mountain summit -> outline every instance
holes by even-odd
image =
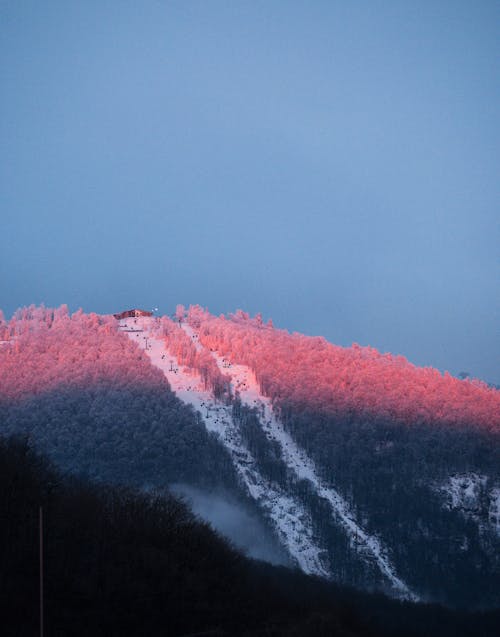
[[[129,311],[111,316],[68,312],[64,306],[56,310],[31,307],[18,311],[9,322],[0,322],[0,423],[2,434],[25,433],[63,469],[99,480],[132,484],[147,489],[164,489],[173,483],[185,483],[209,493],[228,493],[259,518],[268,535],[287,553],[289,561],[308,574],[370,590],[379,590],[403,599],[436,601],[458,606],[484,607],[497,605],[500,519],[500,484],[497,461],[500,426],[500,392],[477,380],[460,380],[430,368],[417,368],[403,358],[356,345],[343,349],[321,338],[290,334],[241,311],[217,318],[198,306],[179,307],[171,318]]]

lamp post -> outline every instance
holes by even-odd
[[[43,637],[44,633],[44,593],[43,586],[44,582],[43,569],[43,509],[40,504],[39,511],[39,575],[40,609],[40,637]]]

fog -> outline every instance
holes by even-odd
[[[290,565],[290,560],[271,533],[257,516],[253,513],[249,507],[244,506],[227,493],[211,493],[200,490],[185,484],[171,484],[170,489],[174,494],[183,498],[197,516],[210,523],[212,527],[224,536],[232,541],[234,545],[250,557],[275,564]]]

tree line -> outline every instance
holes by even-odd
[[[246,559],[204,523],[194,517],[184,503],[170,495],[138,492],[129,488],[98,485],[59,474],[44,457],[37,454],[25,440],[1,438],[0,447],[0,607],[4,637],[39,635],[39,506],[44,508],[44,612],[45,634],[57,636],[132,637],[169,635],[179,637],[188,635],[301,636],[377,637],[386,636],[494,637],[499,613],[456,613],[437,606],[408,604],[337,587],[299,573]]]

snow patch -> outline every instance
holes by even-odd
[[[497,535],[500,535],[500,487],[494,487],[490,492],[489,496],[490,500],[490,504],[488,514],[489,523],[495,531]]]
[[[445,499],[445,506],[450,509],[458,510],[466,517],[475,521],[481,530],[492,530],[500,536],[500,487],[496,486],[489,488],[488,483],[488,476],[472,472],[470,473],[454,474],[443,484],[437,485],[436,489]]]

